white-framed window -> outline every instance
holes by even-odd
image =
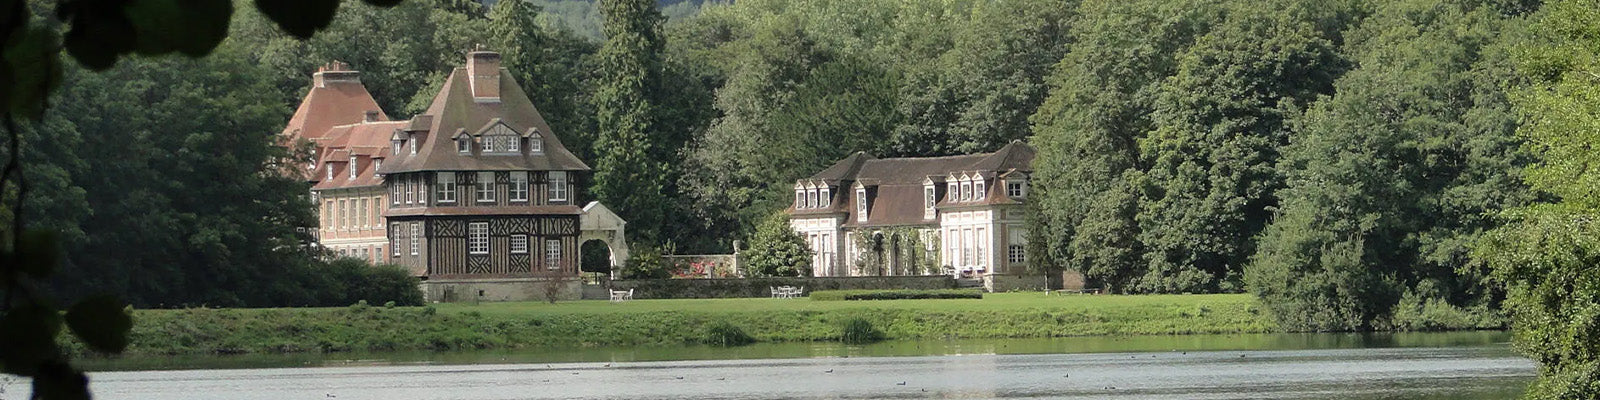
[[[415,194],[414,185],[411,179],[406,179],[404,183],[405,186],[404,191],[405,198],[404,201],[405,204],[413,204],[415,199]]]
[[[417,192],[417,204],[426,204],[428,196],[427,196],[430,191],[425,179],[425,175],[419,174],[416,177],[416,184],[415,189]]]
[[[392,142],[393,147],[392,150],[392,154],[399,155],[402,150],[402,141],[396,140]]]
[[[1008,196],[1011,197],[1018,198],[1025,197],[1024,186],[1024,181],[1006,181],[1006,191]]]
[[[397,205],[401,204],[401,200],[402,182],[398,181],[390,182],[390,185],[392,190],[391,197],[391,201],[393,205]]]
[[[947,183],[947,190],[946,195],[947,201],[952,202],[959,201],[959,186],[956,181],[952,180]]]
[[[417,144],[415,139],[414,139],[406,141],[409,143],[409,152],[412,156],[417,154]]]
[[[795,209],[801,209],[806,208],[805,201],[805,196],[804,191],[798,190],[795,193]]]
[[[520,144],[521,138],[517,136],[506,136],[505,138],[507,149],[506,147],[506,151],[511,152],[520,152]]]
[[[338,228],[344,228],[348,227],[348,207],[346,199],[340,199],[338,205],[339,203],[338,212]]]
[[[420,222],[410,222],[410,232],[408,237],[410,254],[414,256],[419,254],[419,249],[420,227]]]
[[[357,177],[358,167],[358,161],[357,156],[352,155],[349,159],[349,179],[354,179]]]
[[[382,229],[381,221],[382,212],[381,208],[382,206],[381,197],[371,197],[372,212],[369,224],[375,229]]]
[[[559,270],[562,259],[561,241],[556,239],[550,239],[545,241],[545,264],[548,270]]]
[[[973,232],[971,228],[962,230],[962,265],[966,266],[970,266],[974,265],[973,238]]]
[[[1009,264],[1021,264],[1025,263],[1025,246],[1017,244],[1008,245],[1007,260]]]
[[[981,200],[986,197],[985,182],[982,178],[978,178],[978,179],[974,181],[974,191],[973,198],[976,200]]]
[[[984,228],[976,228],[976,237],[974,238],[975,258],[975,265],[980,266],[987,266],[986,251],[990,239],[986,237]]]
[[[856,194],[856,202],[857,218],[858,222],[865,222],[867,219],[867,213],[868,207],[867,202],[867,198],[865,189],[857,189]]]
[[[478,172],[476,185],[477,201],[482,202],[492,202],[495,200],[494,185],[494,172]]]
[[[935,188],[932,186],[924,186],[924,205],[925,211],[931,212],[935,209],[936,201],[936,197]]]
[[[553,202],[556,201],[566,201],[568,198],[568,179],[567,172],[563,171],[550,171],[548,174],[548,181],[549,200]]]
[[[961,195],[960,197],[962,201],[969,201],[973,198],[972,195],[972,183],[969,181],[962,181],[961,184]]]
[[[362,226],[364,228],[369,227],[368,221],[371,221],[368,217],[368,210],[369,208],[368,199],[364,198],[359,200],[358,214],[357,224]]]
[[[831,206],[831,197],[830,188],[826,186],[822,186],[820,189],[820,198],[821,204],[818,206],[821,207],[826,208]]]
[[[326,169],[326,180],[332,180],[334,172],[334,165],[331,163],[325,163]]]
[[[542,138],[536,135],[529,137],[529,149],[530,153],[537,154],[542,153],[543,149],[542,142]]]
[[[391,225],[390,233],[394,237],[390,244],[394,257],[397,257],[401,256],[401,246],[402,240],[405,240],[405,235],[401,228],[400,224],[396,223]]]
[[[464,136],[457,139],[456,142],[458,153],[463,154],[469,154],[471,150],[471,140],[469,136]]]
[[[514,234],[510,236],[510,252],[513,254],[527,254],[529,250],[528,247],[528,236],[521,234]]]
[[[489,235],[487,222],[471,222],[468,229],[469,243],[469,253],[479,255],[490,253]]]
[[[809,202],[811,207],[816,208],[820,208],[820,196],[818,190],[813,189],[808,192],[810,197]]]
[[[453,172],[439,172],[436,176],[436,184],[438,192],[437,199],[439,203],[456,203],[456,174]]]
[[[510,186],[508,189],[509,200],[515,202],[527,202],[529,199],[529,176],[527,171],[514,171],[510,173]]]
[[[336,210],[334,208],[334,200],[327,200],[325,205],[322,210],[323,217],[322,222],[322,228],[331,230],[334,226],[334,219]]]

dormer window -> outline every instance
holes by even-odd
[[[520,138],[516,136],[509,136],[504,138],[506,146],[506,151],[514,153],[520,152],[519,143],[520,145]]]
[[[458,153],[463,154],[470,154],[471,150],[471,141],[470,137],[464,137],[456,139]]]
[[[383,160],[382,158],[376,158],[372,161],[374,162],[374,167],[376,173],[376,170],[381,169],[381,167]]]
[[[931,219],[934,217],[936,201],[936,195],[935,188],[931,183],[924,186],[924,209],[925,213],[924,215],[925,219]]]
[[[395,140],[391,142],[393,146],[392,153],[397,155],[401,153],[403,140]]]
[[[409,144],[409,152],[412,156],[417,154],[417,144],[415,138],[410,139],[412,140],[406,140]]]
[[[324,164],[327,166],[326,171],[326,180],[332,180],[333,178],[334,171],[332,170],[334,169],[332,164]]]
[[[356,179],[358,170],[357,165],[358,160],[356,156],[352,155],[349,159],[349,179]]]
[[[1018,198],[1022,198],[1026,197],[1025,186],[1025,182],[1020,180],[1008,180],[1006,183],[1006,192],[1009,197]]]
[[[816,208],[820,207],[819,192],[814,189],[808,191],[809,195],[808,206],[811,208]]]
[[[857,221],[860,222],[866,222],[868,209],[866,189],[862,187],[856,189],[856,199]]]
[[[795,190],[795,203],[794,207],[797,209],[805,209],[805,192],[802,190]]]
[[[963,179],[960,184],[960,201],[970,201],[972,198],[972,190],[973,188],[972,183],[967,177],[963,176]]]
[[[973,196],[974,200],[983,200],[986,196],[985,183],[984,179],[980,176],[974,176],[974,194]]]
[[[946,196],[949,202],[953,202],[959,200],[959,184],[957,180],[954,176],[947,177],[947,187]]]
[[[831,197],[830,188],[825,185],[820,188],[820,193],[821,203],[819,207],[827,208],[831,206]]]
[[[542,154],[543,150],[543,142],[541,137],[536,134],[528,138],[528,143],[529,152],[535,154]]]

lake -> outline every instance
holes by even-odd
[[[1456,332],[1452,333],[1201,335],[888,342],[865,346],[847,346],[835,343],[770,343],[734,348],[696,346],[493,352],[308,355],[104,360],[86,362],[98,399],[572,399],[629,398],[700,399],[827,398],[945,398],[1186,399],[1503,399],[1517,397],[1535,374],[1534,364],[1510,351],[1505,332]]]

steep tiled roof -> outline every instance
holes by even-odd
[[[389,120],[359,79],[359,73],[348,69],[348,65],[338,62],[334,62],[322,68],[313,75],[313,85],[281,133],[290,141],[301,138],[314,141],[322,138],[329,129],[335,126],[362,122],[367,112],[377,112],[376,119],[380,121]]]
[[[478,101],[474,98],[466,67],[458,67],[451,74],[427,111],[414,119],[413,127],[427,129],[417,133],[418,149],[415,155],[403,152],[386,161],[380,173],[392,173],[437,170],[550,170],[586,171],[590,168],[564,147],[512,76],[502,68],[499,73],[500,101]],[[524,152],[520,155],[463,155],[458,153],[453,142],[449,138],[459,130],[475,133],[495,118],[499,118],[507,127],[520,134],[536,128],[543,141],[543,153]]]

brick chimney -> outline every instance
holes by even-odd
[[[500,72],[501,54],[484,50],[476,50],[468,54],[467,61],[467,71],[474,100],[480,102],[500,102]]]
[[[328,83],[345,82],[360,83],[359,72],[351,70],[348,64],[336,60],[330,62],[319,68],[317,72],[313,74],[314,87],[326,87]]]

